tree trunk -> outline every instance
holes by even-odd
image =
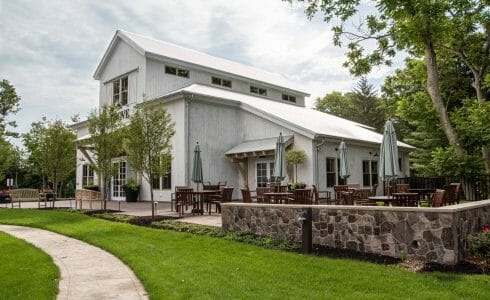
[[[153,201],[154,197],[152,184],[151,183],[153,182],[153,178],[151,177],[154,177],[150,175],[148,178],[149,178],[150,190],[150,195],[152,211],[152,220],[154,220],[155,216],[155,207]]]
[[[432,43],[428,40],[425,44],[426,55],[427,71],[427,89],[439,118],[442,129],[446,136],[449,142],[455,149],[458,155],[461,155],[465,152],[449,120],[447,112],[440,93],[439,84],[439,77],[437,65],[436,56]]]

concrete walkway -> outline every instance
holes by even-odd
[[[38,247],[52,257],[61,274],[59,285],[59,293],[57,299],[135,299],[149,299],[142,285],[131,270],[116,257],[101,249],[78,240],[45,230],[33,228],[7,225],[0,225],[0,230],[15,237],[22,239]]]

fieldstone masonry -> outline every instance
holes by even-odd
[[[464,259],[468,249],[467,236],[482,229],[484,223],[490,223],[490,200],[484,200],[475,202],[439,208],[376,207],[321,205],[312,205],[313,243],[341,249],[348,249],[368,253],[372,253],[396,257],[402,256],[424,258],[428,261],[451,265],[455,264]],[[246,232],[264,236],[272,236],[291,242],[301,242],[301,224],[297,219],[298,214],[308,205],[286,205],[227,203],[222,205],[222,225],[225,230]]]

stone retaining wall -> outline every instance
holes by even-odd
[[[290,242],[301,242],[301,235],[302,225],[297,219],[298,214],[306,207],[312,207],[313,243],[337,248],[350,249],[362,252],[373,253],[395,257],[405,256],[410,257],[421,257],[432,262],[453,265],[464,259],[467,249],[467,236],[472,233],[481,231],[484,223],[490,223],[490,200],[474,202],[439,208],[374,207],[319,205],[286,205],[227,203],[222,205],[222,225],[225,230],[246,232],[264,236],[273,236]]]

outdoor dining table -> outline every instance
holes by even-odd
[[[435,193],[435,189],[431,188],[412,188],[407,190],[409,191],[407,192],[414,193],[415,193],[419,194],[419,197],[420,201],[426,201],[430,203],[432,194]]]
[[[204,214],[204,201],[208,199],[210,197],[209,196],[218,194],[222,191],[218,190],[197,190],[192,192],[193,195],[196,196],[196,202],[198,207],[197,208],[197,212],[202,215]]]
[[[368,197],[368,199],[376,201],[380,201],[384,202],[384,205],[387,206],[392,203],[393,197],[391,196],[386,195],[382,195],[380,196],[372,196]]]
[[[265,196],[266,200],[266,202],[278,204],[288,204],[288,198],[295,196],[294,195],[294,194],[290,192],[267,192],[263,194]]]

